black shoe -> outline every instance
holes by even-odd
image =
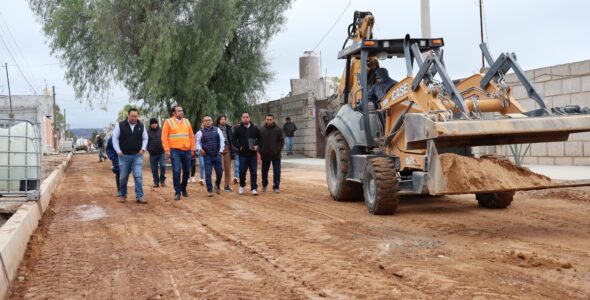
[[[185,197],[189,197],[189,195],[187,191],[182,191],[182,196]]]
[[[221,194],[220,186],[216,186],[215,188],[215,192],[218,194]]]
[[[232,192],[233,191],[229,185],[227,186],[225,186],[224,189],[225,192]]]
[[[179,201],[181,197],[181,195],[179,194],[175,194],[174,200],[177,201]]]
[[[166,187],[165,181],[161,181],[160,184],[161,187]]]
[[[157,182],[153,184],[154,189],[155,188],[158,188],[159,186],[159,182],[158,184]]]

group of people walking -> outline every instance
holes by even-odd
[[[161,128],[157,119],[151,118],[148,129],[139,121],[138,109],[129,109],[127,119],[117,124],[107,142],[107,156],[112,161],[117,185],[119,201],[124,203],[127,199],[127,185],[130,174],[134,177],[136,202],[147,203],[143,193],[142,183],[143,154],[148,151],[154,187],[166,187],[165,165],[168,159],[172,165],[174,198],[177,202],[183,197],[188,197],[187,187],[191,173],[192,162],[199,156],[200,168],[204,168],[204,173],[207,195],[211,197],[222,192],[232,192],[231,161],[235,164],[234,174],[239,169],[239,195],[246,193],[246,177],[249,172],[250,193],[258,196],[257,173],[259,153],[262,163],[262,192],[266,192],[269,184],[268,175],[271,165],[273,169],[272,190],[279,194],[281,171],[281,154],[286,138],[287,142],[287,154],[291,156],[293,149],[293,136],[297,128],[288,117],[282,129],[275,122],[274,115],[266,114],[263,127],[259,128],[252,123],[248,112],[242,112],[240,124],[233,127],[229,125],[226,116],[219,116],[214,124],[211,116],[207,115],[203,117],[200,129],[195,133],[189,120],[185,118],[182,107],[177,105],[171,108],[171,117],[163,121]],[[215,181],[211,181],[213,170],[215,174]],[[223,177],[225,179],[223,190],[221,186]]]

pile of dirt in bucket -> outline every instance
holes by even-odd
[[[553,186],[551,179],[543,175],[535,173],[524,167],[517,166],[507,160],[488,158],[477,158],[462,156],[450,153],[446,153],[439,156],[443,173],[446,181],[446,193],[467,193],[479,191],[501,191],[549,186]]]

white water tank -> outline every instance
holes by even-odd
[[[320,79],[320,58],[315,52],[311,51],[305,51],[303,55],[299,59],[299,69],[300,79]]]

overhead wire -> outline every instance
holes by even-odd
[[[0,41],[4,46],[4,47],[14,63],[16,65],[17,69],[22,76],[25,80],[31,89],[31,90],[35,92],[35,94],[38,94],[37,90],[36,90],[28,77],[24,72],[20,66],[20,64],[18,60],[13,53],[10,46],[6,41],[3,36],[7,34],[3,31],[5,30],[0,30],[3,34],[4,35],[0,34]],[[0,26],[0,29],[2,29],[2,26]],[[7,38],[8,40],[8,35]]]
[[[1,11],[0,13],[0,19],[2,19],[2,21],[6,29],[6,32],[8,32],[8,36],[5,32],[6,37],[7,35],[7,39],[10,37],[9,42],[10,40],[16,49],[16,50],[12,49],[14,50],[12,51],[16,53],[21,65],[25,64],[29,64],[25,58],[22,53],[24,53],[23,52],[15,38],[10,29],[10,27],[6,21],[6,19],[2,13]],[[33,73],[32,74],[30,70],[24,70],[29,73],[27,74],[33,83],[34,82],[38,82],[35,77]]]
[[[342,12],[334,22],[329,29],[324,35],[318,42],[312,50],[313,51],[315,51],[320,45],[324,40],[331,32],[346,12],[350,6],[352,2],[352,0],[349,0],[349,1],[345,8],[344,8]]]

